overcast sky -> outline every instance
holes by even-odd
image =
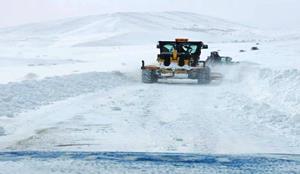
[[[44,21],[74,16],[80,16],[94,14],[108,13],[122,11],[187,11],[227,19],[236,22],[261,28],[300,29],[300,13],[299,9],[300,5],[300,0],[0,0],[0,27],[16,25],[27,23]]]

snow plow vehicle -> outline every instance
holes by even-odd
[[[231,57],[228,57],[220,56],[218,52],[217,51],[213,51],[212,53],[211,51],[210,57],[209,55],[206,61],[206,63],[208,66],[223,65],[230,65],[240,63],[238,62],[234,62]]]
[[[157,57],[157,65],[145,65],[145,61],[142,61],[142,83],[154,83],[161,79],[170,79],[168,78],[177,79],[192,79],[197,80],[197,84],[206,84],[210,83],[212,79],[218,78],[215,74],[211,73],[211,69],[206,65],[206,61],[200,61],[201,50],[209,47],[201,41],[191,41],[181,38],[183,39],[175,39],[175,41],[159,41],[157,47],[160,51]]]

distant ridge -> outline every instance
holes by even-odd
[[[213,17],[205,16],[196,13],[182,12],[174,11],[176,12],[149,12],[145,13],[137,12],[124,12],[78,17],[64,19],[39,23],[30,24],[13,27],[4,28],[0,29],[0,44],[4,43],[9,44],[45,46],[113,46],[151,43],[160,39],[170,39],[176,37],[187,37],[199,40],[204,40],[210,42],[240,42],[258,40],[264,38],[258,30],[249,27]]]

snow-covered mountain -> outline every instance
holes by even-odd
[[[200,15],[195,13],[179,12],[164,12],[150,13],[125,12],[119,13],[97,15],[73,18],[41,23],[31,24],[20,26],[1,29],[0,32],[1,37],[0,43],[24,46],[28,45],[49,46],[59,46],[63,45],[70,46],[102,46],[129,45],[151,43],[165,39],[173,39],[176,37],[187,37],[199,40],[204,40],[210,42],[246,41],[253,41],[262,39],[267,37],[261,35],[259,31],[253,28],[216,18]]]

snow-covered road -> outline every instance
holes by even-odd
[[[0,146],[2,150],[52,150],[93,151],[126,151],[161,152],[179,152],[232,154],[237,153],[300,153],[299,126],[300,94],[299,71],[273,71],[269,69],[261,69],[257,65],[241,64],[233,67],[221,68],[217,70],[226,74],[225,78],[222,82],[218,82],[205,86],[200,86],[191,81],[186,81],[182,84],[177,81],[162,81],[158,84],[141,84],[139,77],[126,74],[122,75],[118,73],[90,74],[76,75],[56,78],[55,84],[49,79],[49,88],[52,94],[56,94],[58,98],[44,97],[42,102],[55,104],[40,107],[37,111],[24,112],[15,117],[0,117],[3,134],[0,140]],[[76,90],[79,94],[67,91],[62,91],[60,82],[70,82],[70,86]],[[43,90],[33,90],[31,97],[48,93],[47,88]],[[37,86],[44,84],[46,80],[34,81]],[[17,85],[26,87],[29,82],[24,82]],[[91,84],[81,85],[85,80]],[[278,78],[290,79],[284,82]],[[31,101],[29,96],[25,101]],[[21,109],[24,105],[18,103]],[[11,105],[16,103],[6,102]],[[281,92],[289,88],[285,93]],[[22,97],[22,93],[16,93]]]

